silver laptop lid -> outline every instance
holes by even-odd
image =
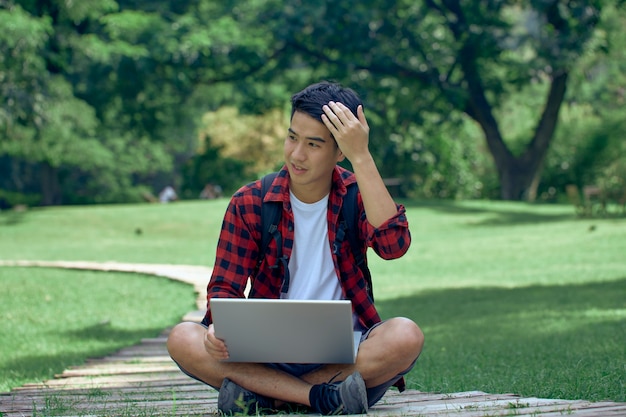
[[[288,300],[213,298],[210,303],[216,336],[226,342],[231,362],[280,363],[354,363],[361,333],[353,331],[351,301],[343,300],[326,301],[322,300]]]

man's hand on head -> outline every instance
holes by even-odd
[[[369,143],[369,126],[364,114],[363,105],[358,105],[356,117],[351,110],[342,103],[332,101],[323,107],[324,114],[322,116],[322,120],[333,136],[343,154],[352,162],[356,162],[361,157],[369,156],[368,141]]]

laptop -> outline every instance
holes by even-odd
[[[280,363],[319,363],[323,364],[342,363],[355,363],[361,333],[353,330],[353,320],[351,302],[347,300],[302,300],[226,298],[212,298],[210,302],[211,310],[216,336],[225,341],[229,352],[228,362]]]

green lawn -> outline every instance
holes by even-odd
[[[160,278],[128,274],[40,268],[0,268],[0,281],[2,288],[0,299],[0,320],[2,327],[0,334],[0,393],[25,383],[50,379],[70,366],[83,363],[85,359],[103,356],[120,348],[138,343],[143,338],[157,336],[167,327],[179,321],[184,314],[195,308],[193,288],[181,283]]]
[[[571,206],[494,202],[406,202],[413,240],[409,253],[399,261],[382,261],[369,252],[378,307],[384,317],[403,315],[413,318],[425,330],[426,344],[422,356],[408,378],[409,386],[420,390],[449,392],[478,390],[557,398],[626,401],[626,222],[625,218],[577,219]],[[212,265],[214,258],[214,248],[226,204],[224,199],[170,204],[75,207],[34,209],[19,217],[0,216],[0,259],[78,260],[167,263]],[[0,281],[28,294],[28,284],[40,289],[41,295],[62,289],[64,294],[74,294],[65,283],[90,279],[104,285],[109,281],[96,278],[110,274],[0,267]],[[131,285],[154,293],[136,310],[151,311],[156,307],[181,302],[177,308],[194,308],[192,290],[166,281],[121,274],[124,283],[112,283],[103,293]],[[128,343],[117,327],[117,320],[101,312],[115,309],[114,302],[127,303],[140,290],[131,290],[123,295],[89,302],[94,317],[61,334],[107,335],[107,339]],[[0,337],[20,339],[21,346],[37,344],[49,332],[50,322],[36,319],[42,315],[17,313],[30,328],[44,327],[32,336],[18,336],[21,327],[11,327]],[[39,356],[46,359],[61,358],[84,339],[53,335],[66,346],[54,353],[53,343],[40,345]],[[7,374],[37,355],[30,353],[24,358],[0,359],[0,381],[5,381]],[[175,311],[151,324],[142,321],[150,332],[175,323],[183,311]],[[5,291],[0,295],[0,315],[13,314],[19,307],[4,301],[14,293]],[[68,306],[64,297],[54,314],[80,315],[80,308]],[[102,354],[106,348],[101,346],[88,351],[86,355]],[[43,302],[39,298],[30,310],[40,309]],[[0,356],[6,358],[7,347],[3,341]],[[70,362],[58,362],[57,373]],[[146,290],[148,280],[157,286]],[[55,304],[55,296],[43,304]]]

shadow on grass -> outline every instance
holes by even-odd
[[[62,332],[63,344],[53,354],[43,351],[36,355],[27,355],[7,362],[0,367],[0,375],[9,375],[9,378],[17,378],[21,381],[31,380],[45,380],[53,378],[55,374],[59,374],[69,367],[83,364],[87,359],[100,358],[113,353],[120,349],[140,343],[143,338],[154,337],[165,330],[160,328],[134,329],[130,330],[114,328],[107,323],[102,323],[83,328],[75,331]]]
[[[26,216],[26,210],[19,210],[12,209],[8,210],[0,210],[0,226],[13,226],[23,222]]]
[[[560,286],[556,285],[515,288],[482,288],[431,290],[403,298],[380,301],[376,304],[383,316],[407,316],[416,321],[424,331],[426,342],[422,355],[409,379],[413,388],[428,391],[452,392],[474,390],[496,393],[512,392],[517,394],[551,398],[626,401],[624,371],[623,365],[626,361],[626,277],[616,281]]]
[[[142,338],[153,337],[161,333],[164,329],[155,328],[149,329],[121,329],[113,327],[108,321],[95,324],[76,330],[68,331],[64,333],[70,341],[79,343],[83,342],[87,342],[91,340],[110,341],[121,341],[129,345],[135,343],[139,343]]]
[[[584,311],[593,308],[626,309],[626,276],[620,280],[572,285],[539,285],[512,288],[492,287],[426,290],[412,296],[390,300],[383,300],[376,303],[379,310],[384,315],[386,311],[393,311],[395,315],[407,315],[411,317],[427,317],[430,323],[435,325],[461,321],[467,322],[479,319],[491,319],[502,318],[507,315],[518,315],[527,312],[547,312],[551,311],[568,312]]]

